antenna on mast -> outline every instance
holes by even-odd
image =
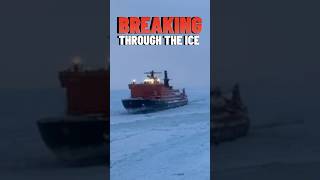
[[[161,74],[163,72],[156,72],[152,70],[153,71],[143,73],[146,74],[148,74],[148,77],[153,79],[156,77],[153,75],[157,74]]]

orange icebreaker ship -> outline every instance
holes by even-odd
[[[127,99],[122,100],[123,105],[127,110],[128,112],[133,113],[145,113],[162,110],[166,109],[173,108],[185,105],[188,103],[188,99],[184,89],[181,91],[177,89],[173,89],[169,84],[169,80],[168,76],[167,71],[164,71],[164,79],[162,83],[156,75],[162,72],[156,72],[152,71],[150,72],[146,72],[147,78],[141,83],[137,83],[133,81],[129,84],[129,88],[131,91],[131,97]]]

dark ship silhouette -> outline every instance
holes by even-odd
[[[131,92],[131,97],[127,99],[122,100],[123,105],[128,112],[133,113],[145,113],[157,111],[166,109],[173,108],[185,105],[188,103],[188,99],[184,89],[181,91],[177,89],[173,89],[173,87],[169,85],[169,80],[167,71],[164,71],[164,79],[163,84],[160,80],[155,74],[159,74],[162,72],[154,72],[153,70],[149,72],[146,72],[147,78],[143,82],[138,84],[134,81],[128,85]]]
[[[59,79],[62,87],[65,88],[67,103],[67,107],[65,116],[40,119],[37,123],[42,138],[47,146],[61,159],[71,163],[82,164],[109,163],[109,114],[109,73],[107,69],[89,70],[85,70],[79,62],[75,62],[71,68],[64,71],[59,72]]]
[[[231,96],[227,93],[223,93],[218,87],[214,88],[211,94],[211,103],[213,103],[211,107],[211,142],[216,144],[224,141],[228,141],[233,140],[239,137],[247,135],[249,129],[250,123],[247,107],[243,103],[241,99],[240,94],[239,85],[236,84],[232,89]]]

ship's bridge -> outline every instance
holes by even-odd
[[[151,78],[150,77],[146,78],[143,82],[145,84],[160,84],[160,79],[157,77],[155,77]]]

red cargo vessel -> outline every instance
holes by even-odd
[[[173,89],[173,87],[169,85],[169,80],[168,76],[167,71],[164,71],[164,77],[163,84],[160,80],[155,74],[160,74],[161,72],[150,71],[145,73],[147,77],[143,82],[138,84],[134,81],[128,86],[131,91],[131,97],[127,99],[122,100],[123,105],[129,112],[134,113],[144,113],[173,108],[185,105],[188,103],[188,99],[184,89],[181,91],[177,89]]]
[[[65,116],[61,117],[44,118],[38,121],[38,125],[42,138],[47,146],[60,158],[69,162],[78,164],[81,163],[109,163],[108,155],[109,147],[109,73],[107,69],[89,70],[84,69],[78,61],[70,68],[59,73],[59,79],[63,88],[65,88],[67,104],[66,112]]]

